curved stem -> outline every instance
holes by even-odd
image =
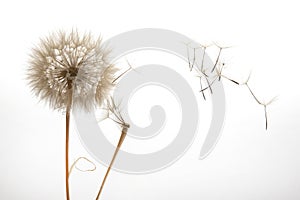
[[[107,178],[113,164],[117,155],[122,144],[126,136],[127,132],[127,128],[125,126],[122,130],[122,134],[121,135],[117,146],[112,159],[110,164],[107,170],[104,178],[102,182],[101,186],[97,195],[96,200],[98,200],[100,197],[101,193],[103,189]]]
[[[76,159],[71,166],[69,172],[69,178],[71,174],[74,168],[75,168],[80,171],[82,172],[86,172],[90,171],[88,172],[95,171],[96,169],[96,165],[91,161],[87,158],[85,157],[80,157]],[[79,168],[76,166],[79,161],[80,160],[83,159],[90,163],[94,166],[92,169],[83,170]]]

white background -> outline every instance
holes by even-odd
[[[7,200],[64,199],[64,115],[50,110],[33,96],[26,84],[25,76],[29,51],[40,37],[46,35],[53,30],[77,27],[81,30],[91,31],[96,35],[101,34],[105,40],[124,31],[141,28],[162,28],[176,31],[200,42],[214,41],[234,45],[228,56],[228,74],[241,81],[252,69],[251,85],[259,97],[268,99],[279,94],[278,100],[269,107],[270,124],[268,132],[264,130],[263,109],[255,103],[245,88],[224,82],[227,101],[226,122],[223,131],[223,136],[214,150],[205,160],[197,160],[204,137],[204,133],[198,137],[186,155],[171,167],[154,174],[136,176],[112,172],[101,199],[156,200],[174,199],[237,200],[267,200],[284,199],[295,200],[300,199],[300,126],[298,78],[300,72],[298,55],[300,43],[298,26],[300,17],[299,8],[296,1],[183,1],[89,1],[61,1],[57,0],[45,1],[30,1],[1,1],[0,6],[1,33],[0,42],[1,69],[0,76],[1,97],[0,102],[0,199]],[[93,173],[74,173],[70,180],[71,184],[72,199],[93,199],[106,168],[97,163],[97,171]],[[72,159],[82,155],[89,156],[79,142],[74,127],[72,126]]]

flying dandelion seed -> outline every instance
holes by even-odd
[[[108,94],[111,88],[113,75],[117,69],[106,60],[110,51],[101,44],[101,38],[94,40],[91,34],[86,34],[80,35],[77,30],[73,30],[69,33],[62,31],[56,32],[45,38],[40,40],[39,45],[33,48],[30,58],[27,78],[32,91],[42,100],[46,101],[52,109],[66,112],[66,167],[66,196],[68,200],[70,199],[68,177],[69,179],[69,162],[68,158],[69,146],[69,134],[70,114],[71,108],[80,108],[89,111],[94,107],[102,103]]]
[[[198,73],[197,77],[199,77],[201,90],[198,92],[201,92],[204,100],[206,100],[206,95],[205,97],[204,91],[209,89],[211,94],[213,93],[212,86],[217,80],[221,82],[221,78],[223,78],[237,85],[245,85],[255,100],[258,104],[263,106],[264,108],[265,122],[265,128],[267,131],[268,127],[268,126],[267,106],[271,104],[276,98],[274,98],[267,103],[264,103],[258,99],[250,87],[248,83],[250,78],[250,73],[247,79],[244,83],[240,83],[237,81],[223,74],[223,70],[225,67],[225,63],[220,61],[221,54],[223,49],[231,48],[229,47],[222,47],[217,44],[214,45],[218,47],[219,51],[215,62],[211,71],[216,73],[211,77],[208,76],[204,69],[203,61],[206,49],[210,46],[201,45],[204,51],[201,64],[201,68],[193,68],[195,57],[195,48],[193,48],[194,50],[194,54],[192,58],[193,60],[192,65],[191,63],[189,53],[189,48],[190,48],[187,44],[187,48],[188,62],[190,71],[194,70],[197,74]],[[203,87],[202,80],[202,77],[204,77],[206,81],[207,85],[204,89]],[[209,82],[209,78],[213,80]]]

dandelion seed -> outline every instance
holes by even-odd
[[[214,65],[211,71],[212,73],[214,71],[216,67],[219,62],[219,61],[221,54],[222,50],[229,48],[231,47],[229,46],[223,47],[215,43],[215,47],[216,45],[219,49],[218,55]]]
[[[251,88],[250,88],[248,83],[250,78],[251,72],[249,75],[247,79],[244,83],[241,83],[223,74],[223,71],[225,67],[226,67],[224,62],[220,62],[221,55],[224,49],[230,48],[230,46],[224,47],[221,46],[215,43],[215,46],[219,49],[217,57],[210,72],[216,72],[216,76],[210,76],[213,74],[207,74],[205,70],[203,69],[204,67],[204,60],[206,51],[208,46],[201,45],[204,52],[203,51],[202,58],[200,68],[194,68],[197,73],[199,74],[196,76],[200,78],[200,87],[201,87],[199,92],[201,92],[204,99],[205,100],[206,98],[204,92],[204,91],[209,89],[211,94],[213,93],[212,86],[218,81],[216,80],[221,81],[221,78],[228,80],[237,85],[245,85],[252,96],[258,104],[263,106],[264,108],[265,120],[265,127],[267,131],[268,125],[267,106],[273,102],[275,98],[268,102],[269,103],[264,103],[259,100],[254,93]],[[189,56],[189,47],[187,44],[187,49],[188,61],[190,72],[193,68],[194,62],[191,62]],[[206,81],[207,85],[206,87],[203,87],[201,78],[204,77]],[[196,60],[195,57],[195,47],[194,49],[194,58],[192,59]]]
[[[27,77],[29,84],[33,91],[41,100],[45,100],[52,109],[63,111],[66,113],[66,170],[66,192],[67,200],[70,200],[68,177],[69,179],[69,163],[68,159],[69,149],[69,132],[70,114],[71,108],[77,107],[89,111],[98,103],[102,103],[110,88],[109,82],[115,70],[107,61],[109,51],[101,45],[101,39],[94,40],[90,34],[85,34],[80,36],[77,30],[73,30],[69,33],[61,31],[53,33],[48,37],[41,39],[39,45],[34,47],[30,56],[29,67]],[[98,86],[99,78],[102,85]]]
[[[201,46],[203,49],[203,53],[201,61],[201,71],[203,71],[204,63],[205,56],[206,54],[206,49],[211,45],[201,45]]]
[[[115,78],[112,82],[113,83],[114,83],[118,80],[128,72],[131,70],[135,71],[136,72],[138,71],[134,70],[134,69],[127,59],[126,58],[127,65],[128,63],[129,68],[127,69]]]

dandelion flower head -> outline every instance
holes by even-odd
[[[45,100],[51,108],[59,110],[65,110],[71,103],[73,107],[83,108],[89,110],[96,105],[101,104],[106,97],[113,85],[113,79],[116,68],[108,62],[108,58],[109,50],[102,45],[100,37],[95,41],[91,34],[83,34],[81,37],[78,32],[74,30],[68,33],[61,31],[50,34],[50,36],[40,40],[40,44],[33,49],[30,58],[27,78],[33,91],[41,100]]]

